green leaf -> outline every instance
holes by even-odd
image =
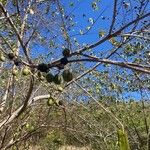
[[[105,35],[105,31],[104,30],[100,30],[102,31],[99,31],[99,37],[103,37]]]
[[[72,7],[74,6],[74,3],[72,2],[70,2],[69,6]]]
[[[98,7],[97,2],[92,2],[92,5],[91,5],[94,10],[98,10]]]
[[[88,21],[89,22],[92,24],[94,24],[94,22],[93,18],[89,18]]]
[[[52,40],[50,40],[49,46],[52,47],[56,46],[55,45],[54,41]]]
[[[0,2],[4,5],[6,5],[7,1],[8,0],[0,0]]]
[[[90,30],[92,28],[89,26],[85,28],[87,29],[85,30]]]
[[[17,4],[17,0],[13,0],[12,2],[15,7]]]
[[[83,30],[81,30],[79,31],[82,36],[84,34],[83,31]]]
[[[127,135],[125,132],[126,131],[121,130],[118,130],[118,138],[119,150],[130,150],[130,148]]]

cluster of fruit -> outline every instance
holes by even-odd
[[[30,74],[30,71],[28,67],[24,67],[22,70],[22,75],[26,76]],[[19,74],[19,70],[17,68],[13,68],[12,72],[13,76],[17,76]]]
[[[50,97],[47,101],[47,105],[50,106],[62,106],[63,105],[63,101],[61,100],[56,100],[52,97]]]
[[[61,84],[62,82],[62,77],[64,81],[67,82],[71,81],[73,79],[73,75],[71,71],[68,69],[64,70],[62,73],[62,75],[58,74],[54,75],[53,74],[49,72],[49,68],[48,64],[42,63],[38,65],[37,69],[39,72],[38,71],[38,76],[41,78],[42,77],[41,73],[46,73],[45,77],[48,83],[54,82],[56,84]],[[62,53],[63,54],[63,58],[60,59],[60,63],[57,67],[60,69],[64,69],[64,67],[68,62],[68,58],[70,54],[70,50],[66,48],[65,48]],[[21,64],[21,60],[17,57],[16,57],[14,53],[8,53],[7,56],[9,60],[13,61],[16,66],[20,66],[18,65]],[[25,76],[30,74],[30,69],[28,67],[24,67],[22,70],[22,74],[25,75]],[[12,74],[15,76],[17,76],[19,72],[17,68],[15,68],[14,70],[13,68]],[[5,60],[4,54],[0,53],[0,60],[4,62]]]
[[[7,56],[8,59],[14,62],[15,65],[18,66],[21,64],[21,60],[17,57],[16,56],[14,53],[8,53]],[[30,71],[28,67],[24,67],[22,70],[22,74],[25,76],[30,74]],[[17,76],[19,74],[19,70],[17,68],[13,68],[12,73],[13,76]],[[4,62],[5,60],[5,55],[4,57],[3,53],[0,53],[0,61]]]
[[[56,85],[57,83],[57,85],[62,83],[62,77],[64,81],[67,82],[71,81],[73,79],[73,75],[71,71],[69,69],[65,69],[60,76],[60,74],[53,75],[50,71],[49,73],[49,69],[48,64],[47,64],[41,63],[43,64],[39,64],[37,68],[40,72],[44,72],[46,73],[45,77],[48,83],[54,82]],[[56,66],[60,69],[64,69],[64,66],[68,63],[68,59],[67,59],[70,54],[70,50],[68,49],[64,49],[62,53],[64,57],[60,59],[60,63],[59,66]]]
[[[67,69],[63,71],[62,74],[63,75],[58,74],[54,75],[53,74],[49,72],[50,73],[47,73],[45,77],[48,83],[54,82],[54,83],[58,85],[62,83],[62,77],[64,81],[67,82],[71,81],[73,79],[73,75],[71,71],[68,69]]]
[[[16,57],[14,53],[8,53],[7,56],[9,60],[13,61],[16,66],[20,66],[18,65],[21,64],[21,60],[17,57]],[[0,53],[0,61],[4,62],[5,60],[5,55],[4,57],[3,53]]]
[[[60,70],[65,68],[63,67],[68,64],[68,58],[70,55],[70,50],[66,48],[65,48],[62,53],[63,54],[63,58],[60,59],[60,62],[54,67],[56,67]],[[38,65],[37,68],[40,72],[43,72],[48,73],[49,72],[49,68],[50,68],[48,64],[42,63]]]

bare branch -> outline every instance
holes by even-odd
[[[110,35],[108,35],[101,40],[89,46],[87,46],[74,52],[70,54],[70,57],[74,55],[76,55],[85,51],[89,49],[95,48],[97,46],[101,44],[107,40],[109,40],[109,39],[118,35],[125,29],[135,23],[143,19],[144,18],[148,17],[149,15],[150,17],[150,13],[148,13],[144,15],[140,17],[139,17],[132,21],[127,24],[120,29],[114,33]]]
[[[120,36],[125,37],[131,36],[132,37],[142,38],[146,40],[149,40],[150,42],[150,38],[144,36],[133,34],[120,34]]]
[[[83,48],[71,53],[69,57],[80,54],[89,49],[95,48],[97,46],[101,44],[107,40],[111,39],[111,38],[116,36],[120,34],[121,32],[122,31],[126,28],[135,23],[146,17],[148,17],[150,14],[150,13],[148,13],[144,15],[138,18],[137,18],[129,23],[127,24],[123,27],[114,33],[110,35],[108,35],[101,40],[89,46],[87,46]],[[56,66],[56,63],[57,65],[60,61],[60,59],[59,59],[57,60],[56,60],[53,62],[49,64],[49,66],[50,68]]]
[[[9,131],[10,127],[11,126],[7,126],[5,129],[3,137],[1,143],[0,149],[2,149],[5,141],[6,139],[7,132]]]
[[[27,50],[23,43],[22,39],[17,29],[12,20],[9,16],[9,15],[7,11],[4,7],[0,1],[0,7],[2,11],[7,19],[9,23],[13,29],[16,35],[17,36],[20,43],[24,51],[26,57],[29,63],[32,63],[31,59],[29,57],[28,51]]]
[[[100,65],[103,63],[99,62],[97,64],[88,70],[86,71],[85,72],[74,79],[67,84],[66,87],[70,85],[72,83],[74,82],[72,81],[77,81],[78,80],[87,74],[94,70]],[[118,51],[121,46],[127,42],[128,41],[124,42],[116,48],[112,50],[108,56],[106,56],[106,59],[110,58],[110,57]],[[81,52],[80,56],[82,54]]]
[[[11,85],[12,80],[12,76],[11,75],[8,79],[8,83],[7,81],[5,92],[2,99],[2,103],[0,105],[0,111],[2,112],[4,109],[8,95],[10,85]]]
[[[42,99],[48,99],[50,96],[50,94],[46,94],[48,95],[43,95],[37,96],[33,98],[30,98],[28,101],[27,105],[26,106],[25,108],[25,105],[25,104],[24,104],[18,108],[18,109],[14,111],[10,117],[9,116],[5,118],[7,119],[4,119],[2,122],[1,120],[0,127],[1,129],[2,127],[7,125],[11,123],[12,121],[18,117],[19,117],[19,113],[20,115],[22,111],[23,112],[25,109],[26,107],[27,108],[28,105],[29,107],[32,103]]]
[[[121,67],[127,68],[138,71],[145,73],[146,73],[150,74],[150,66],[144,66],[132,63],[122,62],[114,61],[106,59],[76,59],[74,60],[70,60],[69,63],[76,62],[86,61],[93,62],[98,62],[110,64],[117,65]]]
[[[113,15],[112,22],[110,27],[109,34],[111,34],[113,27],[115,23],[116,16],[117,10],[116,11],[117,7],[117,1],[119,0],[114,0],[114,6]]]

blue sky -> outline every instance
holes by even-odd
[[[71,38],[72,41],[75,37],[76,38],[82,47],[84,43],[87,44],[91,44],[99,40],[100,40],[99,33],[99,31],[103,31],[108,32],[112,20],[113,10],[113,0],[100,0],[100,2],[97,1],[99,0],[69,0],[61,2],[63,5],[65,10],[65,14],[71,16],[74,22],[75,22],[75,26],[70,29],[69,34]],[[61,54],[61,46],[66,45],[66,44],[60,35],[56,40],[57,44],[59,45],[58,49],[52,48],[50,49],[46,44],[41,45],[36,41],[34,41],[32,49],[32,56],[34,57],[39,56],[39,54],[45,55],[46,54],[50,53],[54,53],[53,58],[60,58]],[[136,0],[131,1],[129,9],[125,9],[122,5],[123,0],[117,0],[119,1],[117,7],[119,7],[119,14],[117,17],[117,22],[115,25],[116,29],[121,27],[122,23],[130,22],[134,18],[136,17],[132,11],[136,11],[133,9],[135,4],[136,4]],[[99,56],[100,58],[100,52],[102,52],[106,57],[107,52],[109,52],[112,47],[111,43],[110,42],[106,42],[93,49],[95,55]],[[46,27],[39,30],[41,30],[41,34],[42,36],[46,36],[48,42],[50,34],[48,33],[47,32]],[[91,26],[93,20],[95,23],[95,20],[97,20],[90,31],[85,35],[81,35],[81,32],[86,32],[87,30],[86,28]],[[140,97],[138,93],[134,92],[130,92],[129,94],[125,93],[125,96],[132,96],[138,98]],[[92,9],[92,4],[93,2],[97,2],[98,9],[96,10]],[[49,24],[51,21],[51,16],[42,16],[49,21]],[[34,21],[34,16],[31,15],[31,17],[29,17],[29,21]],[[45,6],[41,6],[41,10],[43,10],[44,12]],[[97,68],[101,71],[105,68],[102,67]],[[86,63],[86,67],[91,65],[91,63],[87,64]],[[73,8],[69,5],[73,2]],[[129,3],[130,0],[127,0],[124,2]],[[76,45],[72,50],[76,50]],[[115,59],[114,55],[111,59]],[[47,60],[48,62],[50,57],[49,56]],[[36,25],[37,23],[37,19],[35,23]],[[128,28],[129,31],[132,28]],[[127,11],[131,9],[131,11]],[[147,9],[148,11],[148,6]]]
[[[82,0],[81,1],[76,3],[75,5],[75,9],[70,7],[66,8],[67,11],[75,14],[75,22],[77,23],[77,27],[76,27],[74,32],[72,32],[72,35],[79,33],[80,30],[83,30],[84,33],[86,31],[86,27],[93,25],[88,21],[90,17],[91,18],[95,21],[99,16],[99,18],[95,24],[94,24],[93,28],[89,31],[87,35],[79,35],[75,37],[82,43],[92,43],[100,39],[98,34],[100,30],[106,30],[110,27],[108,25],[111,19],[108,20],[108,17],[109,19],[111,15],[112,17],[112,9],[113,3],[109,4],[107,0],[107,2],[105,0],[98,3],[97,2],[98,8],[99,9],[94,11],[91,6],[93,1],[89,1],[89,2]],[[105,17],[106,19],[104,20],[101,18]],[[83,15],[84,14],[87,16],[83,17]],[[75,11],[72,12],[72,10],[73,10]],[[69,9],[70,11],[68,11]]]

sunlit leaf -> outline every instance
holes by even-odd
[[[92,2],[92,5],[91,5],[93,9],[94,10],[98,10],[98,7],[97,2]]]
[[[33,15],[34,13],[33,9],[29,9],[30,14]]]
[[[130,148],[127,135],[125,132],[126,131],[121,130],[118,130],[118,138],[119,150],[130,150]]]
[[[83,31],[84,30],[80,30],[79,32],[82,36],[84,34]]]
[[[73,7],[74,5],[74,3],[72,2],[70,2],[69,6]]]
[[[92,25],[94,22],[93,18],[89,18],[88,21],[88,23],[89,21]]]
[[[99,31],[99,37],[103,37],[105,35],[105,31],[104,30],[100,30],[102,31]]]

